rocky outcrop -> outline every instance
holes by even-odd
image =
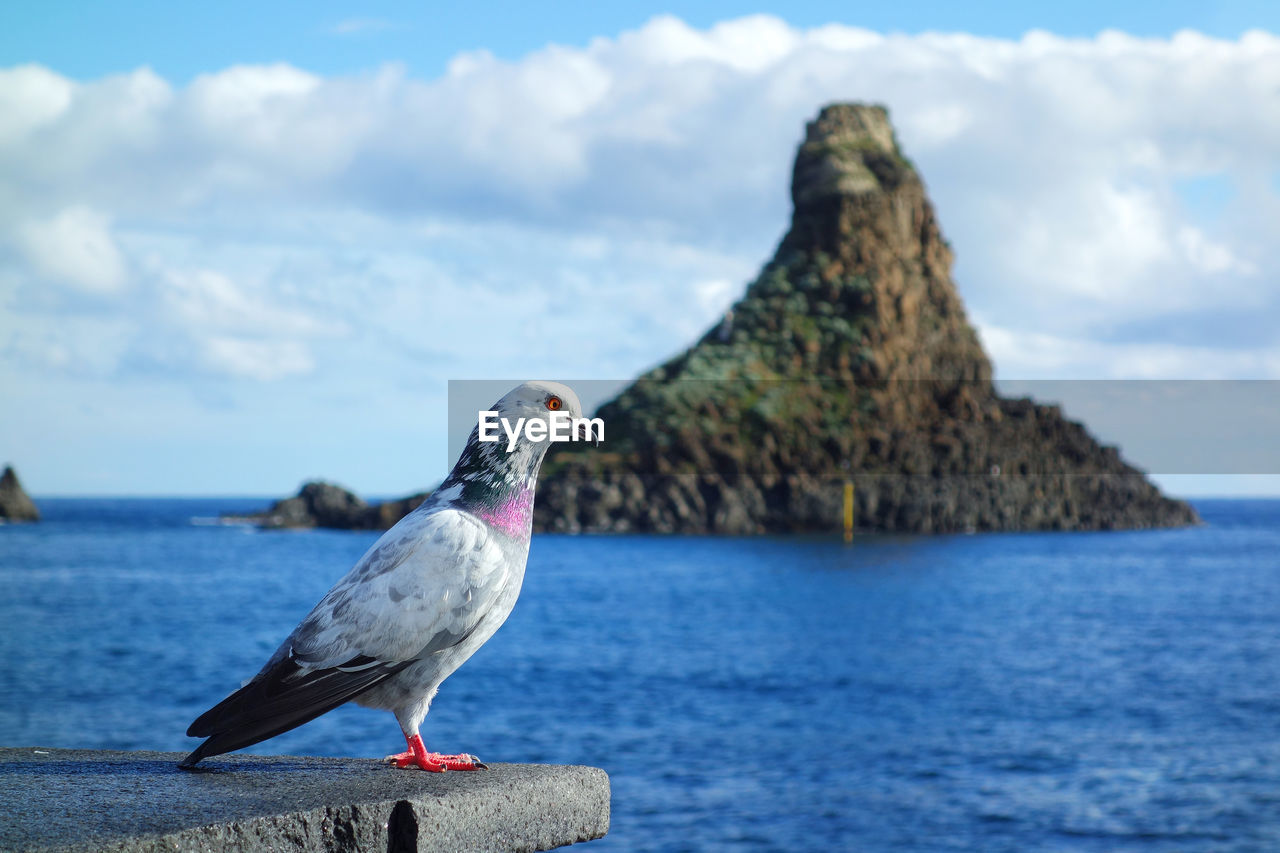
[[[827,107],[809,126],[797,155],[792,179],[793,220],[774,257],[724,318],[691,348],[640,378],[597,412],[608,425],[606,452],[559,448],[544,468],[534,520],[540,530],[753,533],[839,529],[845,482],[854,483],[856,525],[862,529],[911,532],[1128,528],[1190,524],[1198,519],[1188,504],[1166,498],[1143,475],[1053,407],[996,395],[990,365],[950,277],[952,257],[920,177],[904,155],[882,107],[840,104]]]
[[[12,466],[6,466],[0,478],[0,522],[34,522],[40,519],[39,510],[23,489]]]
[[[387,528],[421,504],[430,493],[426,492],[372,506],[342,486],[315,480],[303,485],[297,495],[276,502],[265,512],[244,516],[223,516],[224,520],[251,522],[265,528],[321,528],[375,530]]]
[[[853,483],[855,526],[865,530],[916,532],[1141,528],[1193,524],[1199,520],[1189,504],[1167,498],[1142,474],[1052,406],[997,395],[990,364],[951,278],[952,256],[919,175],[900,148],[883,107],[837,103],[808,124],[792,176],[793,219],[774,256],[730,311],[689,349],[642,376],[596,413],[608,424],[604,449],[557,445],[543,465],[534,520],[537,530],[741,534],[840,529],[846,483]],[[266,514],[284,526],[386,527],[421,501],[421,496],[372,508],[347,493],[317,501],[304,493]]]

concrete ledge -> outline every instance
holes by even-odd
[[[0,849],[22,851],[366,851],[387,852],[453,850],[502,851],[544,850],[605,836],[609,828],[610,798],[608,775],[601,769],[579,766],[492,764],[489,771],[436,774],[398,770],[371,759],[223,756],[205,760],[195,772],[177,769],[182,753],[88,751],[38,748],[0,748]]]

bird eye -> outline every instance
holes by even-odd
[[[563,401],[557,396],[554,395],[549,397],[545,404],[547,408],[552,411],[559,411],[563,406]]]

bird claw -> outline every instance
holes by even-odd
[[[399,768],[413,767],[430,772],[444,772],[448,770],[464,771],[489,769],[487,765],[480,761],[476,756],[468,754],[446,755],[429,751],[420,755],[411,751],[387,756],[383,761]]]
[[[444,772],[448,769],[444,763],[433,760],[431,754],[419,756],[412,752],[404,752],[387,756],[383,761],[399,768],[406,768],[413,767],[430,772]]]

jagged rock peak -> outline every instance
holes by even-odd
[[[840,103],[824,107],[817,118],[807,124],[806,137],[797,154],[792,178],[792,197],[798,214],[813,203],[835,196],[848,196],[883,191],[899,183],[905,174],[915,172],[900,150],[886,108],[879,105]]]

